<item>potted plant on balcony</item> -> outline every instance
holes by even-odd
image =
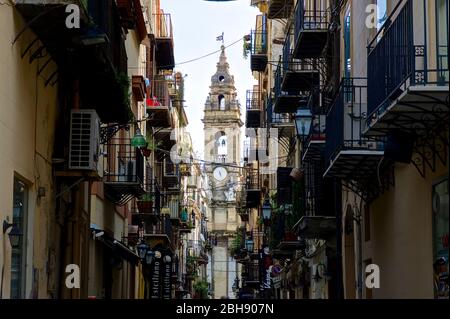
[[[208,297],[209,285],[207,281],[203,280],[196,281],[193,286],[195,294],[195,299],[208,299]]]
[[[153,204],[154,198],[152,194],[148,194],[148,193],[140,197],[138,201],[137,202],[138,209],[141,214],[148,214],[152,213]]]
[[[249,35],[247,35],[243,37],[243,55],[246,60],[248,56],[248,55],[251,50],[251,36]]]
[[[147,145],[145,148],[141,148],[142,153],[144,157],[149,157],[153,151],[157,150],[157,149],[162,143],[161,141],[155,142],[151,137],[147,137]]]

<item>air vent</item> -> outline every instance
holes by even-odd
[[[71,110],[70,135],[69,169],[78,170],[84,170],[97,171],[98,158],[100,142],[100,120],[95,110],[89,110]]]

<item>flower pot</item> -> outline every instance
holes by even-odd
[[[147,148],[143,149],[141,149],[143,156],[147,158],[151,155],[152,150]]]
[[[137,201],[137,205],[138,207],[139,213],[144,214],[151,214],[152,212],[153,202],[151,201]]]

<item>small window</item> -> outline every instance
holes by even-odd
[[[218,96],[219,111],[220,110],[225,110],[225,99],[224,94],[223,96],[222,94]]]

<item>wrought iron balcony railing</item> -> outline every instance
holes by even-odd
[[[107,193],[111,200],[121,206],[134,197],[139,197],[145,193],[144,166],[144,157],[140,149],[132,146],[129,138],[113,138],[104,146],[107,154],[104,158],[104,182]]]
[[[327,34],[331,17],[329,0],[298,0],[295,10],[295,49],[294,54],[296,58],[307,57],[311,58],[320,56],[323,50],[327,40]]]
[[[266,105],[266,113],[267,125],[270,126],[275,126],[294,125],[293,120],[291,114],[287,113],[274,113],[273,110],[273,99],[269,97],[266,97],[265,101]]]
[[[254,261],[252,261],[244,265],[244,267],[242,275],[243,282],[243,286],[247,285],[248,286],[254,286],[259,285],[260,281],[260,266],[258,262]]]
[[[415,87],[414,91],[422,90],[426,85],[438,94],[428,102],[434,105],[440,104],[445,105],[445,93],[439,93],[441,90],[446,92],[448,97],[449,76],[448,55],[448,1],[424,0],[405,0],[403,7],[399,4],[368,46],[368,124],[377,119],[403,94],[411,87]],[[432,117],[435,112],[435,108],[429,108],[428,118]],[[417,98],[407,101],[412,105],[419,105]],[[412,113],[420,113],[420,108],[413,108],[416,112],[410,112],[413,117]],[[447,108],[442,108],[448,117],[448,99]],[[432,15],[436,21],[428,20]],[[427,95],[433,94],[428,89]],[[443,6],[439,6],[437,2],[441,2]],[[435,31],[430,35],[430,29]],[[443,114],[436,116],[442,118]],[[435,123],[431,123],[431,128]]]
[[[283,60],[280,58],[277,68],[275,72],[274,81],[274,102],[273,113],[295,113],[298,107],[307,104],[307,98],[309,93],[301,92],[298,87],[294,86],[286,86],[285,81],[285,74],[283,64]]]
[[[260,29],[254,30],[251,31],[251,48],[250,52],[251,56],[251,71],[265,71],[268,61],[267,50],[268,46],[266,18],[262,19],[262,20],[262,26],[260,26]]]
[[[153,14],[154,26],[154,30],[153,28],[156,44],[156,52],[155,56],[157,67],[157,69],[171,69],[175,66],[174,53],[173,31],[171,18],[171,14],[161,13]]]
[[[257,128],[261,127],[261,114],[263,101],[262,99],[261,92],[258,90],[254,91],[248,90],[246,94],[246,128]]]
[[[357,178],[357,176],[367,177],[373,168],[372,164],[377,163],[384,153],[384,143],[371,140],[364,136],[363,133],[366,127],[367,111],[367,82],[365,78],[344,78],[341,83],[340,89],[327,115],[326,124],[327,136],[326,134],[325,160],[328,167],[326,174],[337,177],[344,178]]]
[[[268,0],[268,18],[271,19],[284,19],[289,17],[292,11],[294,4],[294,0]]]

